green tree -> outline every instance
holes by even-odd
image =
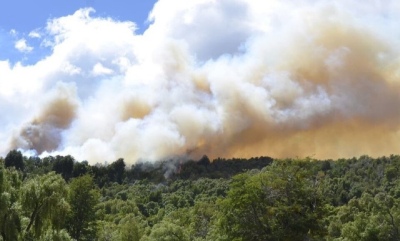
[[[74,159],[72,156],[68,155],[69,156],[56,156],[56,157],[53,163],[53,172],[54,170],[57,174],[61,174],[62,177],[67,181],[71,178],[73,174],[74,164]]]
[[[119,240],[122,241],[139,241],[141,238],[143,234],[143,228],[140,224],[140,220],[138,220],[138,218],[131,214],[129,214],[123,218],[119,224],[119,230],[120,236]]]
[[[114,162],[108,167],[109,179],[118,183],[121,184],[123,180],[125,172],[125,165],[126,167],[124,160],[121,158]]]
[[[83,240],[93,240],[95,236],[96,232],[96,217],[95,208],[99,201],[100,195],[99,191],[95,188],[94,184],[93,179],[90,175],[85,175],[80,177],[73,179],[70,185],[70,189],[69,202],[71,206],[71,211],[70,215],[68,219],[68,230],[72,237],[78,241]]]
[[[23,157],[21,152],[16,150],[12,150],[6,155],[5,160],[5,167],[14,167],[18,170],[24,171],[24,164]]]
[[[87,174],[89,171],[90,166],[89,165],[87,161],[84,161],[80,162],[75,162],[73,168],[73,177],[78,177]]]
[[[66,200],[68,192],[67,185],[61,176],[54,173],[53,171],[45,175],[38,176],[25,182],[22,188],[22,207],[25,214],[28,219],[27,225],[25,229],[25,239],[29,240],[33,239],[37,240],[42,236],[43,232],[49,229],[60,230],[64,227],[64,221],[69,210],[69,206]]]
[[[400,240],[399,228],[400,224],[400,201],[385,193],[379,193],[374,197],[368,193],[364,193],[361,198],[354,198],[350,200],[348,204],[337,208],[336,216],[330,217],[329,234],[329,240],[366,241],[377,241],[381,240],[390,241],[396,241]]]
[[[14,170],[15,171],[6,170],[3,165],[0,165],[0,224],[1,236],[3,241],[14,240],[18,240],[21,232],[21,228],[20,207],[19,203],[21,182],[18,172]]]
[[[219,201],[222,213],[219,217],[220,232],[225,235],[225,240],[305,240],[322,235],[324,230],[322,222],[322,217],[324,210],[321,196],[318,189],[318,182],[306,167],[307,163],[302,163],[291,161],[284,161],[280,162],[276,162],[259,173],[250,173],[240,174],[234,177],[231,187],[226,199]]]
[[[185,230],[181,227],[175,224],[166,222],[162,222],[153,226],[153,227],[149,236],[144,238],[143,240],[146,241],[188,241],[190,240],[188,235]]]
[[[210,231],[212,218],[215,214],[217,212],[216,207],[216,206],[212,201],[211,203],[207,202],[199,202],[194,205],[190,212],[191,220],[192,221],[188,224],[190,227],[190,229],[193,237],[205,239]]]
[[[40,239],[40,241],[74,241],[65,229],[63,229],[58,231],[56,230],[47,230]]]

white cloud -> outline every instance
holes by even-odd
[[[15,36],[19,33],[14,29],[11,29],[10,31],[10,35]]]
[[[65,73],[72,76],[77,75],[82,73],[82,69],[68,62],[65,62],[63,65],[62,63],[61,70]]]
[[[105,67],[100,63],[96,63],[93,67],[92,72],[94,76],[107,75],[112,74],[113,72],[113,70]]]
[[[31,38],[41,38],[41,33],[40,35],[39,31],[35,30],[33,31],[31,31],[28,36]]]
[[[247,2],[238,0],[225,0],[215,1],[205,0],[187,1],[184,3],[178,0],[172,0],[168,1],[159,1],[155,6],[149,18],[155,22],[149,28],[145,34],[160,40],[166,36],[176,39],[183,39],[187,44],[192,54],[196,55],[199,60],[205,61],[211,58],[217,58],[224,54],[234,54],[238,52],[242,44],[246,42],[247,38],[251,36],[254,31],[250,25],[251,15],[249,11],[249,4]]]
[[[28,45],[25,39],[21,39],[17,41],[16,40],[14,47],[19,51],[24,53],[28,53],[32,51],[34,48]]]

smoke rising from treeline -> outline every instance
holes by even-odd
[[[130,164],[139,160],[150,161],[178,157],[200,158],[204,153],[212,157],[246,157],[264,155],[279,157],[312,156],[318,158],[352,157],[364,154],[378,156],[400,152],[400,28],[400,4],[395,1],[279,1],[201,0],[182,3],[176,0],[160,0],[149,16],[152,25],[142,34],[135,34],[135,23],[117,21],[112,19],[91,17],[92,9],[81,9],[72,15],[50,20],[41,31],[42,41],[52,50],[50,55],[33,65],[27,66],[0,61],[0,102],[0,111],[6,116],[2,121],[0,140],[3,154],[14,147],[35,151],[39,154],[72,154],[79,160],[86,159],[93,163],[115,160],[122,157]]]

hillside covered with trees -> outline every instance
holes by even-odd
[[[244,159],[216,159],[211,161],[205,156],[197,161],[176,161],[172,160],[156,163],[138,163],[128,168],[122,158],[109,165],[90,165],[86,162],[77,162],[72,156],[38,157],[25,157],[18,151],[13,150],[0,162],[0,241],[17,240],[120,240],[124,241],[139,240],[143,241],[158,240],[244,240],[338,240],[400,240],[400,156],[374,158],[363,156],[358,158],[334,160],[293,159],[277,160],[267,157]]]

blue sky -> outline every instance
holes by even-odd
[[[42,58],[48,54],[50,50],[39,46],[41,41],[33,39],[29,39],[29,44],[35,49],[28,54],[18,51],[15,47],[15,42],[23,38],[26,39],[30,32],[45,27],[47,20],[56,18],[72,14],[79,9],[90,7],[94,8],[96,12],[90,15],[97,17],[112,17],[114,20],[135,22],[138,28],[136,33],[143,33],[149,25],[147,19],[148,15],[157,0],[150,0],[139,1],[121,0],[110,1],[102,0],[77,0],[67,1],[37,0],[33,1],[29,0],[13,0],[11,1],[3,1],[0,4],[0,60],[8,60],[12,63],[19,61],[26,64],[31,64]]]
[[[156,1],[152,0],[137,1],[123,0],[108,1],[104,0],[79,0],[65,1],[37,0],[33,1],[27,0],[15,0],[11,1],[3,1],[0,5],[0,28],[4,30],[16,29],[17,31],[28,32],[34,29],[42,27],[45,25],[47,19],[59,17],[73,13],[80,8],[89,7],[93,7],[96,11],[96,15],[101,16],[108,16],[122,21],[127,20],[133,21],[139,26],[141,30],[146,27],[145,23],[149,12]]]

